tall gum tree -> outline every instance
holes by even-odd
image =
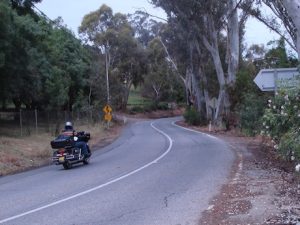
[[[287,11],[289,16],[293,22],[293,23],[295,27],[294,29],[295,29],[296,36],[294,39],[295,44],[297,49],[298,57],[299,60],[300,58],[300,1],[298,0],[282,0],[282,2]]]
[[[105,57],[105,63],[107,90],[107,103],[114,103],[118,108],[125,109],[127,104],[130,89],[133,84],[139,83],[144,72],[144,53],[142,47],[135,38],[134,30],[131,26],[126,15],[119,13],[113,14],[112,9],[106,5],[102,5],[99,9],[84,16],[82,23],[79,29],[79,32],[82,38],[89,44],[97,48]]]
[[[298,55],[298,60],[300,57],[300,0],[277,0],[273,1],[265,0],[259,0],[257,1],[252,1],[251,7],[240,4],[240,8],[244,11],[248,13],[276,33],[285,40],[292,49],[296,51]],[[263,13],[261,9],[265,7],[269,7],[271,13]]]
[[[110,101],[109,84],[109,69],[111,65],[111,58],[110,49],[111,45],[109,37],[111,33],[109,31],[113,25],[112,21],[113,19],[113,13],[111,8],[104,4],[99,8],[99,9],[84,16],[80,27],[79,28],[79,33],[82,39],[98,48],[101,52],[101,53],[105,55],[106,80],[107,86],[107,103],[111,102]]]
[[[177,18],[181,23],[183,28],[185,28],[187,33],[190,31],[194,32],[198,42],[205,46],[205,47],[209,52],[213,60],[219,84],[219,92],[218,97],[217,112],[215,115],[215,119],[220,119],[223,114],[229,107],[229,97],[226,90],[228,86],[234,86],[236,78],[236,74],[238,66],[239,54],[239,26],[236,0],[224,1],[206,1],[202,0],[194,1],[184,1],[178,0],[174,1],[168,0],[152,0],[153,3],[163,8],[167,13],[169,18]],[[228,46],[228,51],[227,58],[228,66],[226,76],[224,70],[222,61],[219,50],[219,38],[220,32],[226,30],[227,30]]]

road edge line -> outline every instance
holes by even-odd
[[[149,125],[155,130],[159,133],[166,137],[168,139],[169,143],[168,149],[161,155],[157,158],[149,163],[122,176],[95,187],[82,192],[80,192],[76,194],[48,204],[26,212],[10,217],[0,220],[0,224],[2,224],[34,213],[42,210],[62,203],[76,198],[92,192],[100,189],[109,185],[117,182],[137,173],[143,170],[156,163],[163,158],[170,152],[173,145],[173,141],[170,136],[161,130],[154,126],[154,122],[153,122]]]

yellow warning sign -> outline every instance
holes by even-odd
[[[107,115],[107,113],[111,113],[112,111],[112,109],[108,104],[103,107],[103,113],[104,111]]]
[[[108,113],[104,115],[104,118],[105,120],[110,122],[112,119],[112,115],[109,113]]]

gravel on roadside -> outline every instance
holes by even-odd
[[[216,136],[228,143],[236,155],[236,160],[233,166],[231,175],[229,178],[228,183],[223,186],[220,194],[211,200],[210,207],[203,213],[199,224],[220,225],[260,225],[264,224],[281,225],[287,224],[290,225],[300,225],[300,180],[297,174],[295,174],[293,165],[279,159],[273,150],[264,143],[262,138],[244,137],[224,133]]]

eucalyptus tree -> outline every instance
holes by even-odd
[[[160,41],[157,38],[152,40],[149,44],[148,49],[148,72],[146,78],[145,76],[144,89],[144,94],[145,94],[152,98],[157,105],[159,101],[160,101],[162,97],[162,93],[166,90],[169,83],[169,79],[165,79],[167,78],[168,70],[168,65],[166,60],[166,56]]]
[[[114,56],[113,65],[113,75],[117,76],[118,80],[121,85],[121,95],[119,101],[119,107],[125,110],[126,108],[130,90],[133,84],[135,87],[143,81],[143,76],[147,71],[147,63],[146,52],[142,45],[135,37],[135,31],[128,22],[127,18],[122,14],[115,14],[113,19],[115,24],[122,24],[122,26],[116,26],[116,34],[113,43],[114,46],[112,50]]]
[[[12,8],[16,10],[19,15],[26,15],[28,14],[32,16],[35,20],[39,20],[39,17],[34,10],[34,8],[36,3],[39,3],[43,0],[10,0]]]
[[[300,2],[297,0],[281,0],[271,1],[265,0],[253,1],[252,7],[244,6],[242,3],[240,6],[242,10],[246,11],[254,17],[264,24],[269,28],[275,32],[287,42],[291,48],[295,50],[298,54],[298,58],[300,58]],[[267,6],[270,9],[271,13],[267,14],[262,11],[262,7],[263,8]]]
[[[113,27],[113,21],[112,23],[113,16],[113,12],[111,8],[104,4],[99,8],[99,9],[84,16],[80,27],[79,28],[79,33],[82,39],[86,41],[86,43],[91,43],[101,51],[101,53],[105,55],[105,69],[106,73],[107,95],[107,103],[111,102],[110,101],[109,82],[109,71],[111,64],[111,59],[112,59],[110,51],[111,46],[111,42],[110,38],[112,33]]]
[[[72,111],[73,106],[77,100],[77,98],[87,85],[89,60],[81,43],[70,30],[62,26],[62,21],[59,19],[54,22],[53,27],[46,40],[47,52],[48,59],[51,66],[51,70],[45,81],[45,89],[51,105],[53,107],[62,107],[66,110]]]
[[[287,0],[282,0],[282,3],[289,16],[289,18],[294,26],[292,27],[291,25],[291,32],[294,32],[291,34],[295,33],[292,36],[293,42],[294,42],[297,49],[298,57],[299,61],[300,59],[300,1],[293,0],[295,1]],[[284,24],[288,24],[285,21],[287,20],[283,20]]]
[[[219,118],[229,105],[229,97],[227,93],[226,87],[234,86],[236,78],[236,73],[238,68],[239,52],[239,27],[237,12],[237,3],[235,0],[227,1],[210,1],[194,0],[186,1],[178,0],[174,1],[168,0],[152,0],[153,3],[163,8],[167,13],[169,18],[176,19],[177,21],[185,31],[185,35],[190,35],[191,38],[187,38],[192,48],[200,49],[197,46],[203,45],[210,54],[213,60],[219,84],[219,89],[217,111],[215,118]],[[227,77],[225,74],[219,49],[219,38],[223,30],[227,30],[227,47]]]
[[[125,107],[127,103],[129,91],[131,86],[141,81],[142,79],[144,63],[142,63],[144,59],[143,54],[143,49],[140,44],[136,40],[134,31],[129,22],[127,16],[120,13],[113,14],[112,9],[106,5],[102,5],[99,9],[84,16],[82,23],[79,29],[79,32],[81,36],[87,43],[92,45],[97,48],[105,57],[107,92],[107,101],[110,102],[110,91],[114,91],[112,101],[121,108]]]
[[[149,42],[153,40],[157,35],[154,28],[158,22],[152,19],[150,15],[146,12],[142,11],[137,11],[133,14],[129,15],[129,21],[131,25],[135,32],[135,36],[140,43],[146,48],[148,46]]]
[[[2,30],[1,34],[2,38],[0,36],[1,42],[0,47],[2,58],[0,73],[1,85],[4,85],[1,89],[3,101],[12,101],[15,105],[17,109],[20,108],[21,104],[25,104],[27,108],[30,108],[39,106],[43,99],[42,92],[42,78],[46,71],[47,61],[42,42],[47,36],[42,27],[42,19],[39,23],[33,19],[31,15],[18,15],[16,12],[6,0],[0,3],[1,16],[2,14],[0,29]]]
[[[12,56],[13,48],[14,48],[12,40],[13,40],[15,33],[14,35],[13,23],[13,19],[15,15],[9,5],[9,1],[0,1],[0,12],[1,16],[0,25],[0,98],[2,103],[2,107],[5,108],[7,100],[8,99],[10,94],[9,91],[8,79],[10,78],[10,74],[9,72],[11,68],[12,64],[10,62],[13,57]]]

